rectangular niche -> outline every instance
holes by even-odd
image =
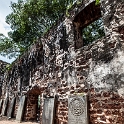
[[[88,109],[88,105],[87,96],[85,95],[70,95],[68,99],[68,124],[89,124]]]

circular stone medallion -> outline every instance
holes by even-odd
[[[80,98],[73,98],[70,103],[69,106],[71,113],[75,116],[81,116],[79,115],[83,114],[84,110],[84,103],[82,99]]]

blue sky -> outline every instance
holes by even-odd
[[[0,0],[0,33],[5,34],[3,35],[7,36],[7,32],[10,31],[10,27],[9,26],[5,21],[6,16],[11,13],[10,2],[13,1],[11,2],[16,2],[19,0]],[[15,60],[15,58],[11,59],[9,59],[6,57],[0,56],[0,60],[6,61],[6,62],[10,63]]]

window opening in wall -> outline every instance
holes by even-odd
[[[101,16],[101,12],[100,5],[96,5],[94,0],[94,2],[91,3],[81,10],[75,17],[73,21],[74,27],[74,34],[75,48],[77,49],[89,44],[105,35],[104,31],[103,22]]]
[[[99,18],[99,19],[95,21],[86,27],[82,29],[82,34],[83,42],[83,46],[85,46],[89,44],[102,37],[106,35],[105,34],[103,24],[102,18]]]
[[[63,49],[63,51],[67,51],[68,50],[68,46],[69,46],[67,42],[66,35],[66,27],[62,24],[60,28],[61,29],[59,34],[60,36],[59,35],[60,39],[59,41],[60,45],[60,49]]]

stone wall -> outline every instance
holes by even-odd
[[[2,86],[4,81],[4,77],[6,74],[5,75],[6,65],[9,64],[1,60],[0,61],[0,98],[2,95]]]
[[[92,93],[89,100],[90,104],[90,124],[100,123],[101,124],[105,123],[112,124],[117,123],[115,124],[119,123],[117,124],[123,124],[124,120],[123,116],[124,112],[123,110],[124,106],[123,107],[124,102],[124,98],[120,97],[117,93],[111,92],[107,92],[93,93],[92,91]]]
[[[55,98],[55,115],[53,119],[55,124],[68,124],[68,96],[71,94],[80,95],[80,94],[88,96],[89,112],[89,124],[105,124],[103,123],[111,124],[123,124],[124,116],[123,118],[124,90],[124,59],[124,43],[123,45],[124,37],[124,4],[123,0],[101,0],[101,4],[97,6],[97,10],[102,12],[95,13],[99,15],[93,16],[95,14],[91,8],[96,6],[94,0],[85,0],[74,4],[71,10],[69,10],[69,16],[64,17],[53,27],[49,31],[45,36],[40,38],[36,44],[32,45],[28,52],[16,61],[12,68],[8,73],[8,77],[6,80],[8,83],[9,88],[6,87],[9,99],[10,101],[13,96],[18,98],[24,94],[27,98],[25,108],[26,106],[26,110],[23,115],[25,120],[36,120],[37,117],[33,116],[36,111],[34,108],[38,97],[40,94],[40,123],[42,123],[43,117],[42,119],[43,112],[44,98]],[[87,46],[83,46],[80,36],[74,36],[80,33],[78,29],[84,27],[100,16],[102,16],[104,24],[105,33],[105,37],[97,40]],[[15,108],[14,114],[16,117],[17,111]],[[19,103],[18,99],[16,103],[17,108]],[[84,17],[80,16],[84,13]],[[90,6],[90,9],[86,8]],[[82,19],[83,23],[80,22]]]

